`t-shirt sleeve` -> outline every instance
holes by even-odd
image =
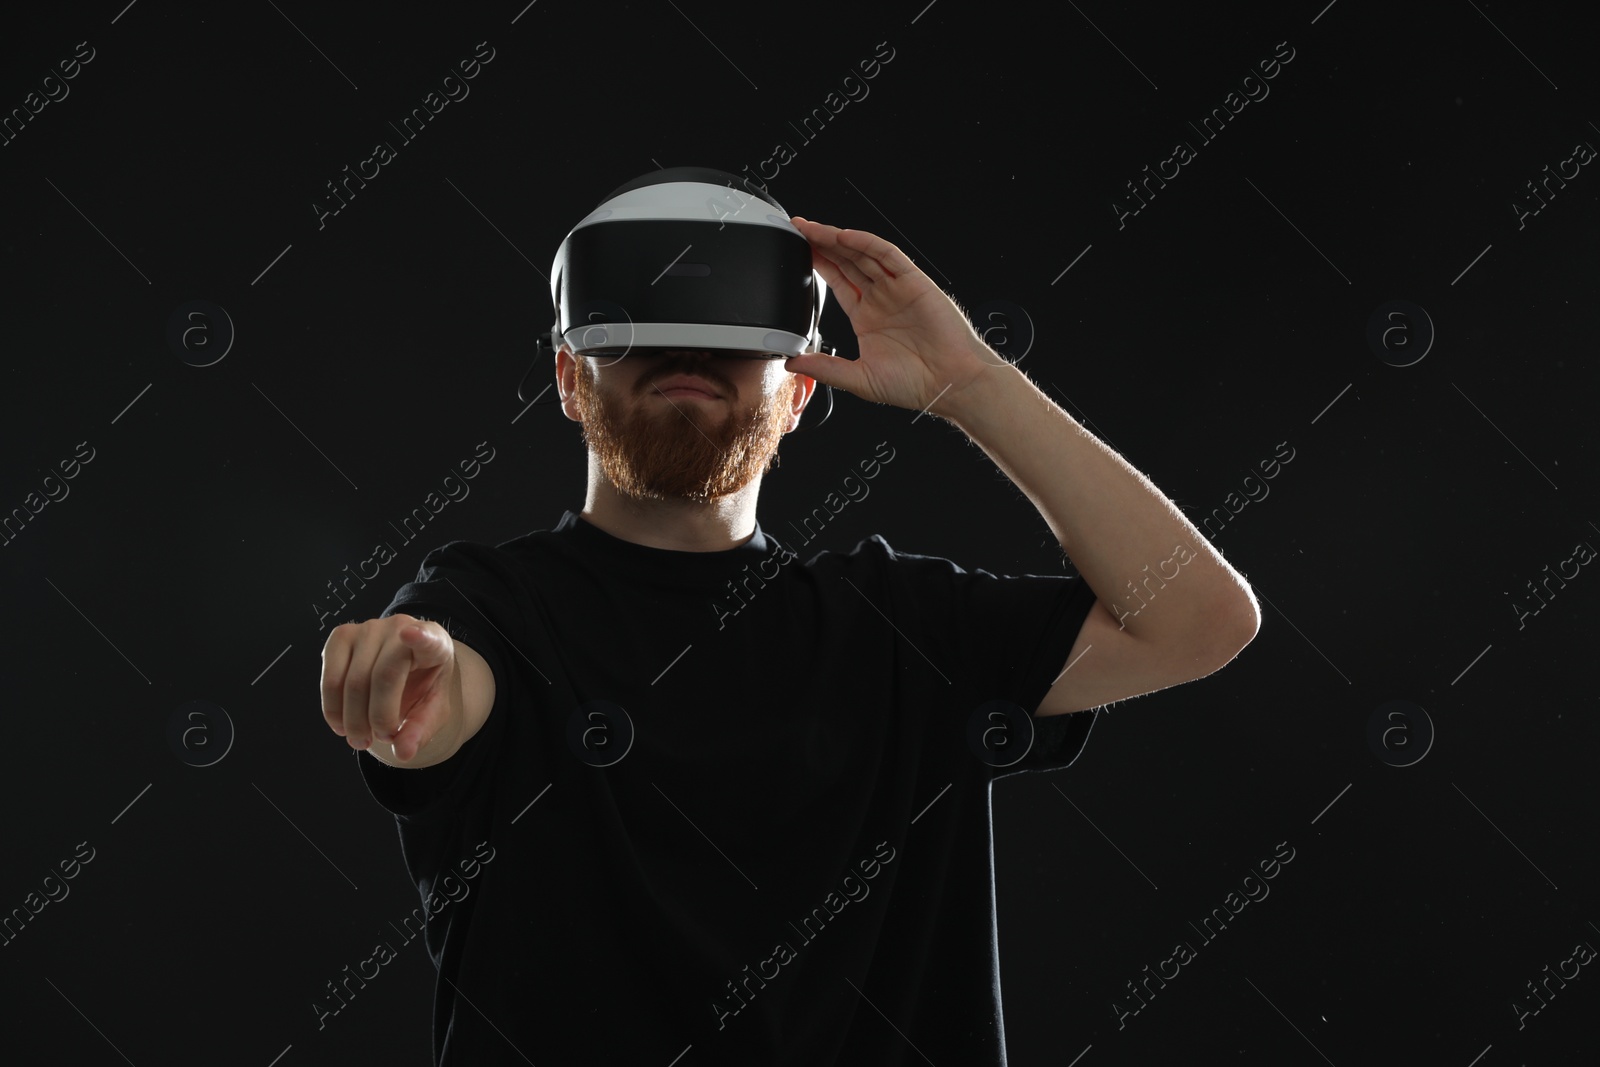
[[[397,768],[386,765],[364,750],[355,754],[364,781],[374,800],[405,822],[433,822],[444,818],[493,771],[494,753],[501,751],[507,709],[514,705],[513,688],[517,680],[509,668],[514,641],[521,632],[512,585],[516,580],[512,564],[501,550],[466,541],[454,541],[428,552],[415,580],[402,586],[380,617],[402,613],[441,624],[454,640],[467,644],[487,662],[495,678],[496,701],[482,728],[449,759],[425,768]]]
[[[1063,670],[1069,653],[1097,597],[1081,576],[997,575],[982,569],[966,570],[947,559],[895,552],[879,535],[872,536],[888,554],[897,609],[906,626],[926,636],[927,655],[956,688],[957,726],[965,732],[974,756],[992,767],[992,778],[1025,771],[1066,768],[1077,759],[1092,728],[1098,708],[1040,718],[1033,714]],[[1027,744],[1027,753],[1019,760],[983,743],[984,722],[1008,711],[1007,744]]]

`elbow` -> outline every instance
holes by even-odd
[[[1261,616],[1252,596],[1242,607],[1234,607],[1215,615],[1209,629],[1212,639],[1209,643],[1207,660],[1213,665],[1212,670],[1219,670],[1237,657],[1259,632]]]
[[[1262,617],[1258,602],[1252,590],[1248,585],[1243,585],[1242,598],[1236,601],[1223,611],[1222,616],[1226,624],[1222,629],[1237,639],[1237,647],[1233,650],[1235,655],[1253,640],[1259,631]]]
[[[1254,640],[1259,631],[1261,623],[1261,615],[1252,598],[1248,612],[1244,615],[1238,630],[1239,644],[1240,650]]]

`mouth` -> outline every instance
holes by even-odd
[[[698,397],[706,399],[718,399],[719,397],[714,388],[709,382],[696,376],[677,375],[656,383],[652,387],[653,392],[666,397]]]

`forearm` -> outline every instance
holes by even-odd
[[[1128,631],[1140,639],[1173,647],[1196,648],[1247,641],[1259,625],[1259,610],[1247,582],[1217,553],[1199,530],[1145,477],[1056,405],[1016,367],[1003,363],[988,368],[970,384],[933,410],[965,432],[1033,502],[1079,573]]]

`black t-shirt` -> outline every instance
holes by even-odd
[[[355,753],[369,792],[396,817],[404,859],[422,898],[426,946],[439,971],[432,1023],[437,1065],[674,1063],[791,1065],[1003,1064],[989,782],[1000,775],[1069,766],[1087,740],[1096,711],[1034,719],[1096,597],[1080,576],[998,576],[938,558],[896,552],[876,534],[845,554],[819,550],[807,560],[763,531],[727,552],[673,552],[620,540],[568,510],[557,525],[492,547],[458,540],[433,550],[385,611],[434,620],[485,658],[495,675],[496,701],[484,727],[447,762],[403,770]]]

